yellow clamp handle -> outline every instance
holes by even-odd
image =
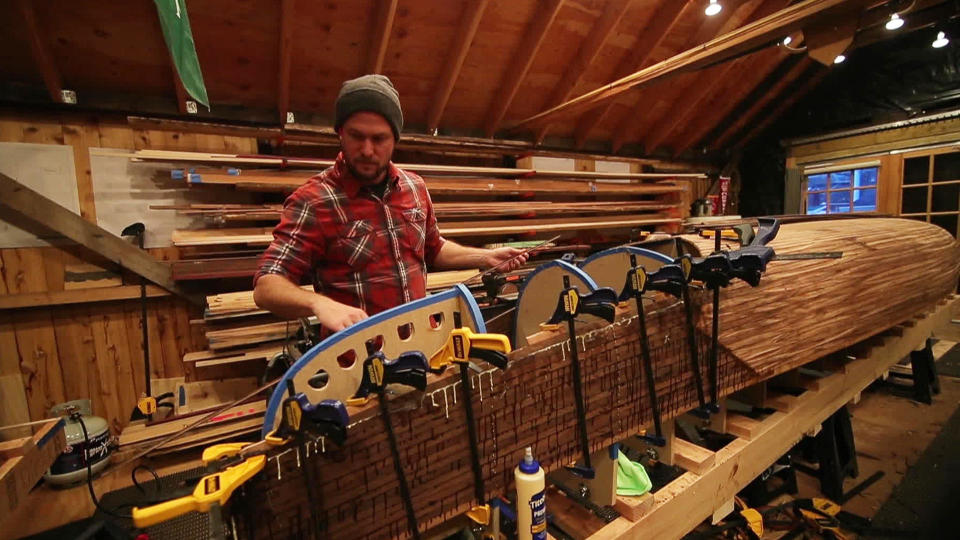
[[[512,351],[508,337],[502,334],[485,333],[481,334],[475,333],[469,328],[460,328],[452,330],[445,344],[435,353],[430,358],[429,363],[431,370],[440,370],[455,362],[468,362],[469,351],[473,348],[496,351],[506,354]]]
[[[266,455],[257,455],[222,471],[208,475],[202,478],[192,494],[144,508],[133,508],[132,515],[134,525],[138,528],[145,528],[187,513],[191,511],[207,512],[214,503],[224,505],[235,490],[237,488],[264,468],[266,461]]]

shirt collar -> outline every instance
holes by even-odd
[[[349,198],[354,198],[364,186],[361,182],[354,177],[347,166],[342,152],[339,152],[334,165],[334,179],[343,189]],[[387,179],[390,187],[396,189],[399,179],[399,170],[391,160],[388,164],[387,175]]]

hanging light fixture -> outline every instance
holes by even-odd
[[[709,4],[706,8],[704,13],[708,16],[713,16],[717,14],[722,10],[722,6],[720,5],[718,0],[709,0]]]
[[[944,31],[938,31],[936,39],[931,43],[932,47],[937,48],[943,48],[950,42]]]
[[[889,21],[885,25],[886,30],[896,30],[902,27],[905,21],[898,15],[895,11],[891,16]]]
[[[786,36],[782,41],[782,45],[784,46],[788,46],[792,42],[792,38],[790,36]]]
[[[836,56],[834,60],[834,64],[839,64],[845,61],[846,60],[846,56],[842,54],[840,54]]]

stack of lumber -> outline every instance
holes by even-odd
[[[225,440],[253,434],[261,429],[266,405],[264,400],[257,400],[232,407],[212,417],[187,434],[157,448],[155,454],[174,452],[211,444]],[[148,447],[182,430],[218,408],[220,404],[212,407],[173,417],[148,424],[136,423],[128,425],[119,436],[119,445],[121,449],[132,449],[136,450]]]

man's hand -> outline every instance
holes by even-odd
[[[490,250],[483,261],[487,269],[496,267],[499,272],[508,272],[521,267],[527,260],[529,254],[520,249],[512,247],[504,247]]]
[[[317,298],[312,308],[314,314],[317,318],[319,323],[324,327],[335,332],[340,331],[358,322],[368,318],[367,313],[362,310],[333,300],[325,296],[317,295]]]

